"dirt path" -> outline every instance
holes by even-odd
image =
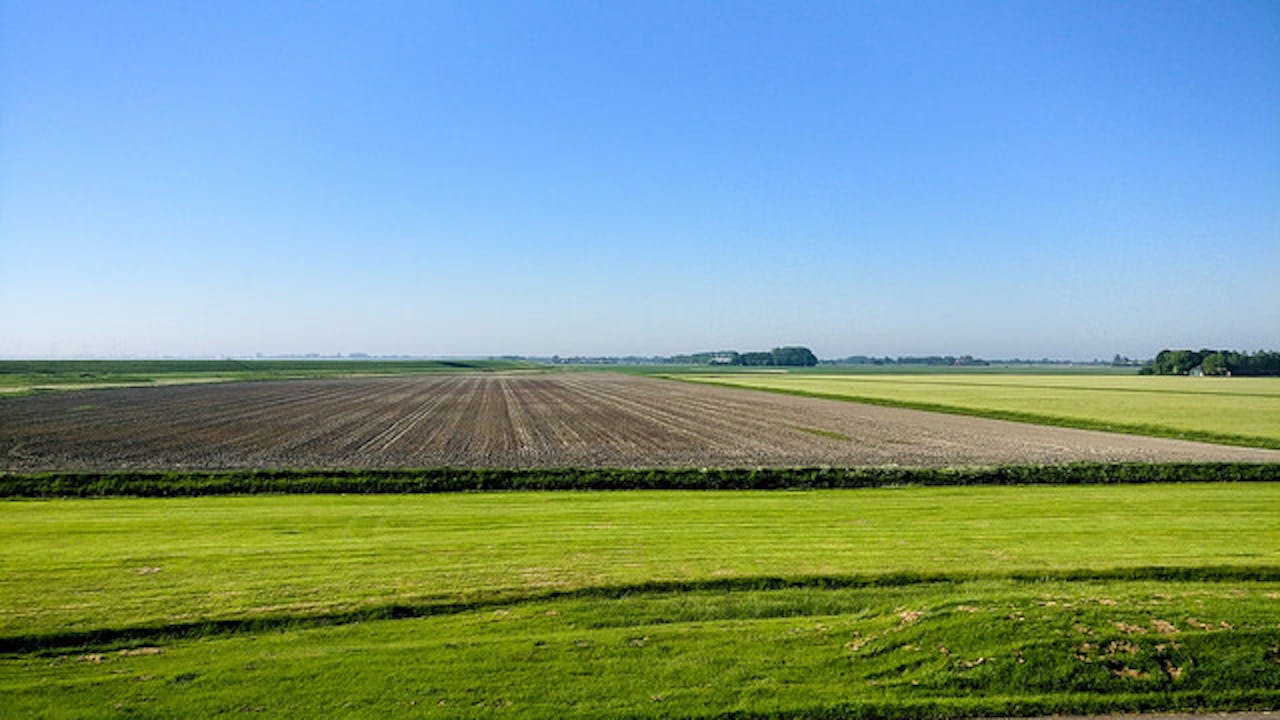
[[[1235,461],[1280,462],[1280,452],[1017,423],[603,373],[567,373],[552,375],[467,375],[355,378],[92,390],[0,399],[0,470],[277,467],[570,466],[949,466],[1097,461]]]

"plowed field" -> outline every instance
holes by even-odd
[[[1231,447],[1007,422],[602,373],[544,375],[458,375],[221,384],[69,392],[0,400],[0,469],[18,471],[50,469],[412,467],[445,466],[537,467],[894,465],[939,466],[1090,461],[1280,461],[1280,451]]]

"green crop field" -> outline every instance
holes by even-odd
[[[671,378],[795,394],[1066,426],[1280,449],[1280,378],[1198,378],[1163,376],[972,374],[921,374],[758,373],[668,374]]]
[[[293,379],[364,375],[395,375],[406,374],[524,370],[540,368],[538,364],[522,361],[492,360],[124,360],[0,360],[0,395],[16,395],[45,390],[71,390],[98,387],[177,384],[209,382]]]
[[[759,492],[669,491],[216,497],[165,499],[12,500],[0,504],[0,692],[7,713],[23,718],[248,714],[261,717],[716,717],[904,717],[1159,709],[1276,707],[1280,697],[1280,484],[1261,482],[1168,485],[924,488]]]

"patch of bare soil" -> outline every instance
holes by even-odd
[[[554,375],[464,375],[352,378],[93,390],[0,399],[0,471],[58,470],[375,467],[683,467],[890,466],[925,467],[1043,463],[1143,461],[1231,461],[1280,462],[1280,451],[1233,447],[1009,422],[604,373]]]

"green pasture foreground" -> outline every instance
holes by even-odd
[[[543,367],[531,362],[498,360],[127,360],[60,360],[52,361],[0,360],[0,396],[27,393],[38,390],[74,389],[88,387],[261,380],[300,379],[361,375],[378,375],[525,370]]]
[[[0,659],[0,685],[9,711],[21,717],[174,717],[178,716],[524,718],[603,717],[942,717],[1183,708],[1271,708],[1280,702],[1280,669],[1274,659],[1279,583],[1038,583],[974,582],[870,589],[665,593],[603,601],[590,599],[517,603],[448,615],[88,649]]]
[[[1280,449],[1280,378],[1239,378],[1151,376],[982,374],[880,375],[755,373],[670,374],[663,377],[737,387],[1046,424]]]
[[[0,503],[0,692],[8,711],[24,718],[207,715],[403,717],[936,717],[1084,711],[1280,707],[1280,482],[1165,485],[976,487],[796,491],[555,493],[16,500]]]

